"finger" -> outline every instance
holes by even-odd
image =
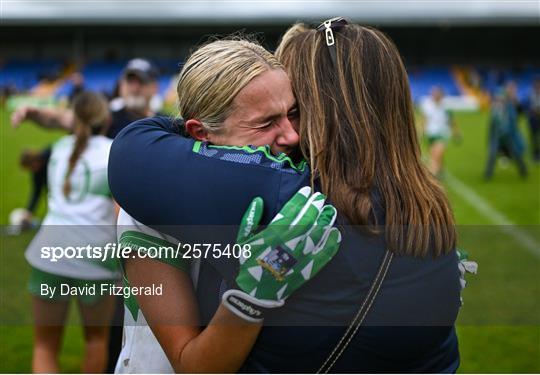
[[[310,196],[306,204],[302,208],[295,219],[291,222],[291,226],[311,222],[314,224],[322,209],[326,198],[326,196],[318,192],[317,192]]]
[[[313,254],[316,255],[320,253],[324,253],[328,257],[331,259],[335,254],[339,248],[342,238],[341,233],[338,228],[334,227],[330,227],[324,234],[320,242],[321,243],[314,248]]]
[[[332,228],[337,216],[337,210],[331,205],[325,205],[318,216],[314,225],[309,229],[307,233],[294,249],[295,254],[307,254],[313,252],[320,243],[326,233]]]
[[[323,238],[321,245],[316,248],[311,254],[306,257],[311,258],[312,264],[310,268],[311,272],[311,277],[315,276],[321,269],[325,267],[336,254],[339,249],[342,239],[340,231],[335,227],[328,230]],[[304,271],[304,275],[307,273]],[[309,266],[309,263],[306,264]]]
[[[305,204],[289,226],[287,233],[287,237],[292,239],[293,238],[297,239],[297,243],[287,246],[291,249],[295,249],[297,244],[306,237],[311,229],[315,224],[324,206],[324,202],[326,198],[322,193],[314,193]]]
[[[298,214],[306,204],[311,196],[310,193],[312,189],[308,186],[302,188],[290,199],[266,228],[250,238],[249,241],[252,246],[263,249],[274,248],[281,245],[287,248],[287,247],[284,243],[293,239],[293,236],[289,236],[288,229],[290,224],[298,215]],[[263,256],[257,252],[257,253],[256,257]],[[238,238],[245,238],[243,235]],[[295,248],[293,247],[288,249],[291,250]],[[305,234],[306,230],[301,234]]]
[[[304,249],[304,254],[306,254],[313,251],[317,248],[321,246],[321,241],[329,235],[329,231],[334,224],[337,217],[337,210],[331,205],[325,205],[322,210],[315,224],[309,234],[307,238],[306,246]]]
[[[271,223],[272,224],[288,226],[296,217],[310,197],[311,189],[308,185],[298,190],[295,194],[282,208],[279,212],[273,219]]]
[[[341,242],[341,234],[337,228],[332,228],[322,246],[315,251],[313,257],[312,277],[319,273],[333,258],[337,253],[339,249]]]
[[[337,228],[333,228],[328,232],[328,236],[325,237],[320,249],[313,253],[304,256],[300,263],[295,267],[295,271],[291,273],[285,280],[289,285],[294,286],[290,293],[291,293],[319,273],[330,261],[335,255],[339,249],[341,241],[341,234]]]
[[[468,260],[468,255],[469,255],[467,251],[463,249],[457,247],[456,252],[458,256],[458,260],[460,261],[464,261]]]
[[[458,264],[463,265],[464,270],[469,273],[476,274],[477,274],[478,269],[478,265],[476,262],[472,261],[462,261]]]
[[[262,198],[256,196],[252,201],[245,212],[241,221],[237,237],[237,243],[242,243],[248,239],[256,230],[259,225],[262,215],[264,208],[264,202]]]

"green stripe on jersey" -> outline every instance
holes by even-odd
[[[228,150],[243,151],[250,154],[259,153],[263,153],[265,157],[272,161],[279,163],[288,163],[291,168],[299,172],[303,172],[306,168],[307,164],[305,160],[300,161],[299,163],[295,163],[287,154],[283,153],[277,156],[273,155],[271,151],[269,146],[261,146],[257,147],[251,146],[231,146],[217,145],[207,144],[206,147],[209,148]],[[202,141],[195,141],[193,146],[192,151],[199,154],[202,145]]]
[[[182,252],[176,253],[177,246],[161,238],[153,236],[137,231],[126,231],[121,234],[119,241],[122,247],[127,247],[133,250],[142,251],[150,257],[175,267],[187,273],[190,273],[190,260],[182,257]],[[151,248],[156,249],[157,253],[152,254],[147,251]]]

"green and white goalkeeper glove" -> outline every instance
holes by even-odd
[[[469,256],[468,252],[462,249],[458,249],[456,250],[458,257],[458,267],[460,274],[460,282],[461,290],[463,290],[467,284],[465,278],[466,273],[477,274],[478,269],[478,265],[475,261],[470,261],[468,257]]]
[[[223,304],[239,317],[251,322],[259,322],[263,320],[264,310],[282,306],[286,298],[317,274],[332,258],[338,251],[341,240],[341,235],[338,229],[333,227],[337,214],[336,210],[333,206],[324,204],[326,197],[320,193],[311,194],[311,187],[304,187],[297,192],[285,205],[266,228],[255,234],[263,212],[263,200],[257,197],[252,201],[242,220],[236,242],[242,246],[249,245],[251,256],[247,258],[240,258],[240,266],[236,279],[237,289],[228,290],[222,297]]]
[[[468,260],[468,252],[462,249],[455,249],[458,257],[458,267],[460,275],[460,282],[461,292],[466,287],[467,283],[465,277],[466,273],[477,274],[478,269],[478,265],[476,262]],[[460,294],[460,300],[462,306],[463,304],[463,298]]]

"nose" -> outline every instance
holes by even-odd
[[[133,80],[128,84],[130,94],[133,95],[139,95],[142,87],[142,84],[137,80]]]
[[[276,145],[280,148],[285,149],[280,152],[287,152],[298,146],[299,140],[299,136],[293,124],[288,117],[284,117],[281,121],[279,125],[279,133],[276,138]]]

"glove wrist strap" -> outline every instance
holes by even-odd
[[[230,289],[225,292],[222,297],[222,304],[226,307],[234,314],[242,319],[252,323],[261,323],[264,319],[264,311],[266,308],[260,303],[262,302],[242,291],[237,289]]]

